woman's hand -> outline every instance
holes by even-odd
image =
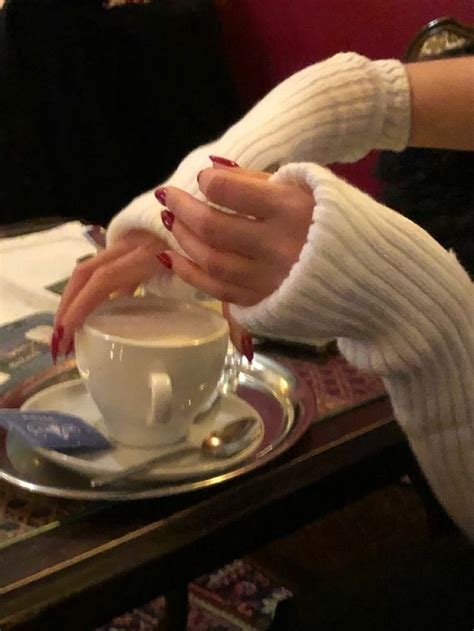
[[[51,350],[54,362],[59,352],[70,352],[72,347],[74,331],[80,327],[89,313],[112,294],[118,295],[133,294],[137,286],[153,277],[157,271],[156,252],[166,246],[164,241],[145,231],[132,231],[117,243],[89,259],[77,265],[63,294],[55,319],[55,329],[51,345]]]
[[[165,190],[167,210],[163,212],[164,222],[192,261],[175,252],[168,250],[164,241],[146,231],[132,231],[111,247],[77,266],[64,292],[55,320],[56,325],[51,346],[54,361],[59,352],[69,352],[72,348],[74,331],[81,326],[89,313],[111,295],[132,294],[138,285],[151,279],[157,272],[157,253],[161,254],[161,260],[186,282],[219,300],[242,305],[256,304],[279,286],[297,260],[305,240],[311,220],[314,202],[310,193],[294,186],[268,182],[269,174],[232,168],[222,168],[217,166],[203,171],[199,176],[200,187],[209,202],[232,209],[234,214],[225,213],[173,187]],[[252,354],[250,336],[230,319],[227,311],[233,341],[248,357]]]
[[[315,203],[311,193],[296,186],[268,181],[269,174],[249,171],[233,167],[216,167],[203,170],[199,175],[199,186],[209,203],[200,201],[183,191],[173,187],[157,190],[156,197],[168,208],[162,212],[163,223],[172,233],[189,258],[169,250],[159,253],[161,262],[176,273],[184,281],[221,301],[246,306],[255,305],[281,285],[299,256],[306,239]],[[234,211],[231,215],[209,205],[215,204]]]

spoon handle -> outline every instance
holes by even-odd
[[[181,444],[171,446],[164,450],[154,457],[124,469],[120,471],[108,474],[100,475],[90,480],[90,486],[93,488],[99,488],[120,481],[124,480],[138,473],[146,471],[162,460],[171,455],[176,455],[194,451],[198,449],[195,445],[188,443],[181,443]]]

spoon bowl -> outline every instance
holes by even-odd
[[[258,425],[255,418],[251,417],[242,417],[227,424],[218,430],[214,431],[203,439],[201,446],[202,451],[208,455],[217,458],[223,458],[231,456],[246,448],[255,438]]]

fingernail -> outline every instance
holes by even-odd
[[[162,205],[166,205],[166,197],[167,193],[166,188],[159,188],[155,190],[154,194],[156,198]]]
[[[65,355],[66,357],[67,358],[70,354],[75,352],[74,342],[74,338],[70,343],[67,350]]]
[[[249,363],[251,363],[253,359],[254,355],[253,343],[251,335],[247,333],[243,333],[241,339],[241,346],[243,355],[245,356]]]
[[[58,357],[60,343],[63,338],[64,334],[64,327],[61,325],[56,325],[51,340],[50,349],[52,360],[55,365]]]
[[[219,165],[229,167],[237,167],[239,166],[235,161],[222,157],[211,155],[209,157],[212,162]]]
[[[197,175],[197,179],[199,185],[200,182],[200,178],[204,170],[204,169],[200,171],[199,172]]]
[[[172,230],[173,223],[175,218],[175,215],[171,212],[167,210],[165,210],[161,212],[161,216],[162,222],[166,229],[170,231]]]
[[[168,269],[172,269],[172,261],[169,255],[165,252],[160,252],[156,254],[157,259],[159,260],[162,265]]]

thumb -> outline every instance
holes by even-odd
[[[212,163],[214,169],[228,170],[237,172],[241,175],[243,175],[250,178],[267,180],[271,177],[271,173],[266,172],[262,171],[251,170],[240,167],[235,161],[224,158],[219,156],[211,155],[209,157]]]

